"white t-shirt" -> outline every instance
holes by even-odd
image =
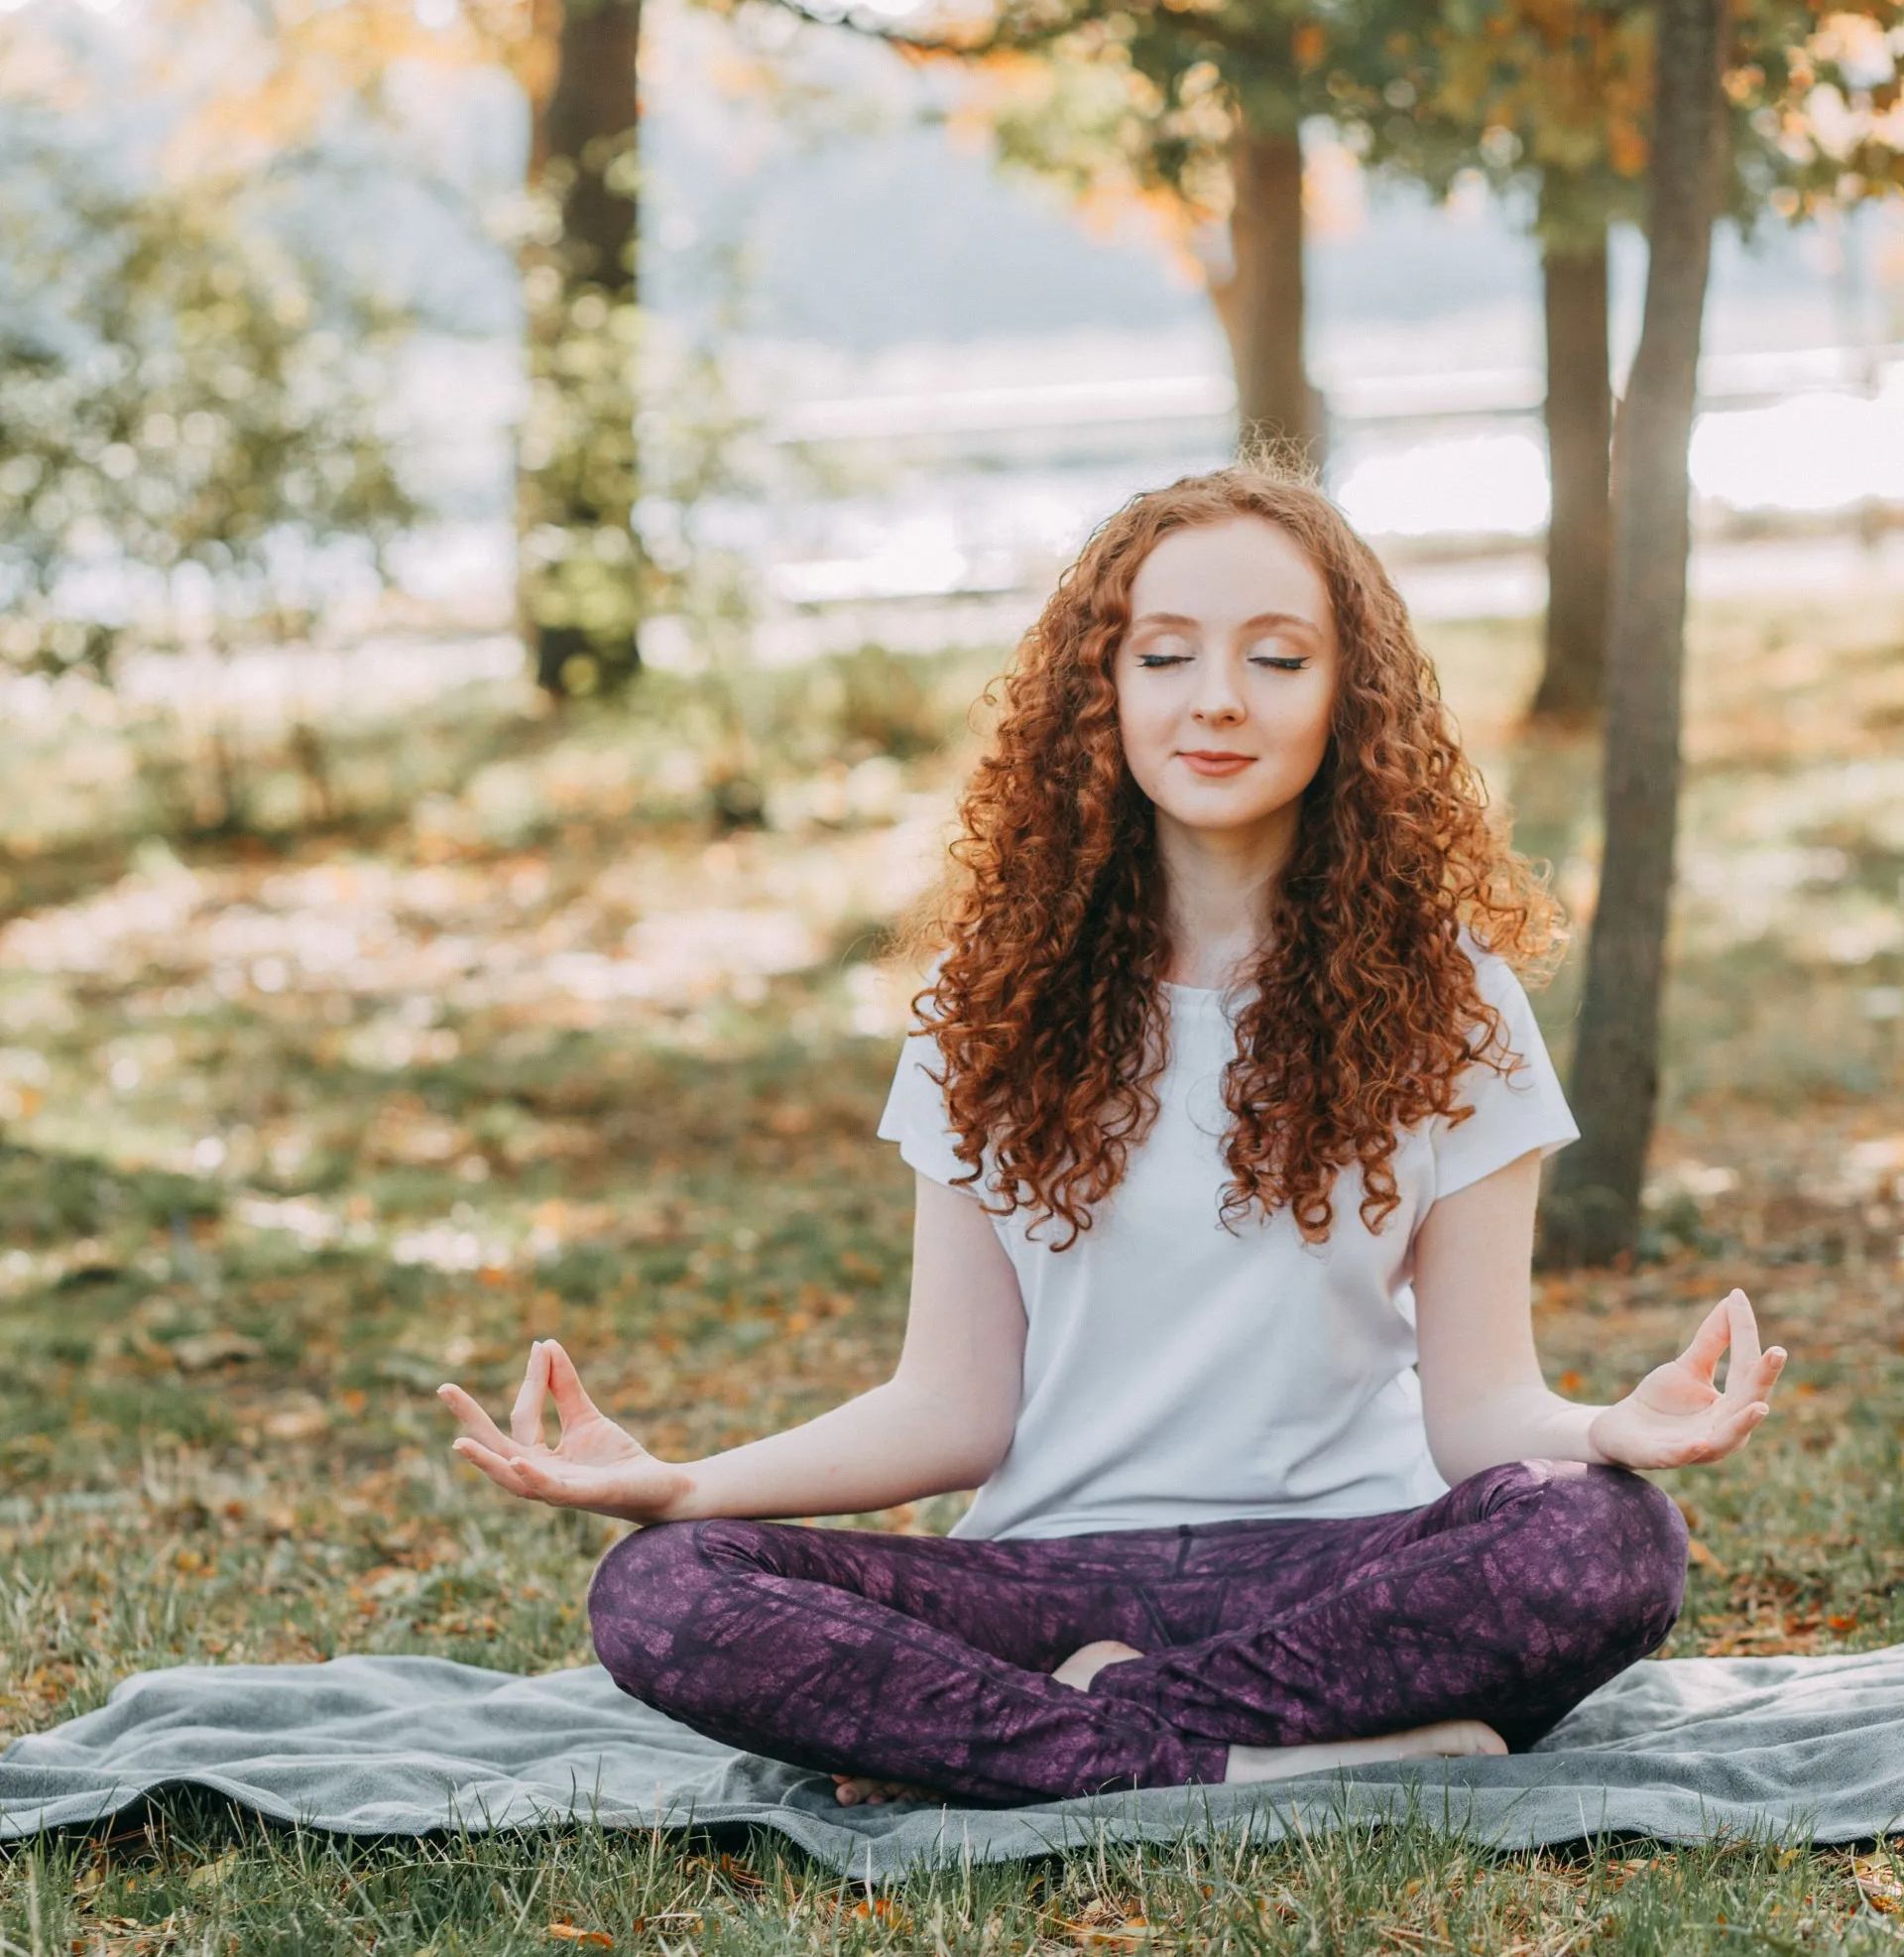
[[[990,1218],[1016,1271],[1027,1323],[1020,1405],[1011,1449],[949,1533],[967,1538],[1036,1537],[1239,1519],[1360,1515],[1420,1506],[1448,1489],[1428,1450],[1416,1368],[1412,1240],[1430,1205],[1537,1147],[1545,1157],[1579,1136],[1524,991],[1511,966],[1464,934],[1483,996],[1501,1011],[1508,1045],[1528,1061],[1510,1081],[1480,1060],[1465,1070],[1455,1102],[1477,1111],[1458,1126],[1439,1116],[1404,1132],[1390,1162],[1400,1203],[1374,1235],[1361,1221],[1362,1171],[1352,1164],[1336,1177],[1330,1240],[1306,1246],[1285,1206],[1265,1221],[1255,1205],[1226,1231],[1217,1218],[1224,1183],[1222,1072],[1235,1050],[1235,1026],[1218,991],[1166,984],[1172,1056],[1153,1086],[1161,1106],[1151,1133],[1130,1152],[1124,1177],[1065,1251],[1052,1251],[1070,1226],[1022,1208]],[[961,1173],[939,1087],[923,1069],[946,1070],[929,1031],[908,1034],[878,1130],[916,1168],[947,1184]],[[964,1186],[996,1206],[989,1148],[982,1178]]]

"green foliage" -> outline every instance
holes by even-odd
[[[630,294],[579,273],[580,252],[559,231],[560,177],[552,172],[536,191],[531,236],[522,249],[530,386],[518,438],[519,607],[524,635],[543,649],[543,682],[568,695],[620,691],[640,669],[638,637],[642,621],[659,612],[678,615],[714,667],[725,672],[741,657],[754,621],[751,558],[703,534],[704,514],[716,502],[760,496],[772,458],[758,438],[763,419],[740,408],[719,351],[745,299],[738,251],[720,253],[726,284],[717,315],[697,339],[674,336]],[[736,750],[745,750],[745,729],[736,718]]]
[[[641,485],[636,435],[636,371],[645,322],[632,294],[579,274],[579,247],[561,234],[561,177],[551,174],[539,186],[531,207],[531,231],[521,248],[529,392],[517,439],[520,619],[526,637],[542,648],[544,684],[580,695],[624,684],[636,667],[636,629],[654,601],[654,578],[631,525]]]
[[[1645,222],[1653,104],[1655,8],[1646,0],[1590,5],[1581,0],[1445,0],[1427,10],[1409,0],[1365,0],[1362,33],[1340,38],[1330,54],[1330,111],[1356,154],[1385,175],[1415,181],[1444,198],[1462,174],[1478,170],[1496,191],[1531,183],[1541,192],[1536,230],[1546,243],[1566,250],[1594,242],[1610,222]],[[1869,122],[1897,100],[1897,66],[1881,79],[1871,64],[1882,35],[1851,32],[1861,22],[1896,31],[1898,0],[1859,0],[1829,30],[1804,0],[1751,0],[1728,17],[1721,210],[1748,239],[1768,214],[1795,220],[1827,204],[1855,202],[1904,184],[1904,155]]]
[[[1260,133],[1288,132],[1309,116],[1326,117],[1369,168],[1445,197],[1464,174],[1477,171],[1497,191],[1534,184],[1541,192],[1535,229],[1547,244],[1577,248],[1602,236],[1608,222],[1643,222],[1651,120],[1654,9],[1648,0],[1331,0],[1324,5],[1053,7],[1001,0],[983,46],[1010,84],[986,104],[1004,166],[1055,182],[1077,200],[1130,187],[1178,201],[1193,218],[1221,215],[1229,208],[1228,147],[1239,122]],[[1732,14],[1726,61],[1727,163],[1722,207],[1747,237],[1768,213],[1796,221],[1823,206],[1882,195],[1904,185],[1904,153],[1881,119],[1899,100],[1899,0],[1858,0],[1825,20],[1808,0],[1753,0]]]
[[[119,1169],[92,1156],[61,1154],[43,1155],[0,1141],[0,1212],[8,1216],[11,1242],[50,1245],[98,1236],[119,1228],[136,1231],[181,1227],[193,1219],[214,1219],[223,1213],[224,1199],[218,1187],[202,1178],[155,1168]]]
[[[820,684],[830,693],[842,746],[857,757],[881,753],[903,761],[931,753],[944,743],[946,727],[945,707],[935,683],[936,668],[914,656],[898,655],[879,644],[867,644],[832,662]]]
[[[282,632],[290,617],[317,602],[290,569],[291,551],[360,539],[381,571],[385,549],[417,515],[379,424],[385,367],[407,328],[405,318],[375,301],[333,290],[325,275],[207,192],[144,185],[136,196],[103,182],[104,170],[33,132],[10,143],[0,195],[0,660],[45,672],[83,665],[108,677],[113,654],[130,629],[175,643],[198,630],[220,645],[252,623]]]

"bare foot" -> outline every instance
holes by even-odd
[[[836,1797],[841,1804],[881,1804],[890,1799],[918,1799],[943,1802],[946,1797],[937,1790],[900,1781],[867,1776],[850,1775],[834,1773],[832,1776],[836,1782]]]
[[[1458,1757],[1507,1754],[1507,1746],[1493,1728],[1478,1720],[1457,1718],[1391,1734],[1276,1748],[1231,1745],[1224,1781],[1235,1782],[1281,1778],[1342,1766],[1424,1757]]]
[[[1097,1672],[1109,1664],[1140,1657],[1145,1654],[1122,1642],[1107,1640],[1086,1644],[1053,1669],[1054,1677],[1081,1690],[1087,1690]]]

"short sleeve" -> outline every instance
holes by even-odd
[[[971,1171],[953,1151],[956,1138],[946,1119],[944,1092],[934,1076],[946,1073],[944,1055],[930,1031],[921,1031],[916,1015],[901,1050],[887,1102],[875,1133],[882,1139],[896,1142],[905,1162],[936,1180],[949,1184]],[[933,958],[917,991],[933,986],[949,952],[942,950]],[[975,1179],[957,1185],[981,1200],[982,1179]]]
[[[1516,1067],[1506,1055],[1489,1048],[1512,1072],[1504,1076],[1487,1061],[1475,1060],[1457,1080],[1454,1106],[1473,1106],[1474,1113],[1458,1124],[1437,1115],[1431,1123],[1436,1197],[1454,1193],[1538,1147],[1544,1159],[1581,1136],[1570,1110],[1526,993],[1508,961],[1470,943],[1481,996],[1499,1011],[1506,1047],[1525,1063]]]
[[[945,1184],[970,1172],[954,1152],[955,1137],[946,1122],[943,1091],[931,1074],[945,1073],[944,1059],[936,1040],[929,1032],[916,1032],[906,1038],[886,1104],[876,1132],[880,1138],[898,1143],[902,1159],[918,1170]],[[982,1185],[975,1180],[960,1185],[976,1195]]]

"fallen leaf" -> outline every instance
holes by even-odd
[[[1688,1543],[1688,1557],[1690,1562],[1711,1570],[1716,1574],[1724,1576],[1726,1572],[1726,1567],[1711,1548],[1703,1540],[1691,1536]]]
[[[604,1946],[612,1946],[613,1940],[609,1934],[598,1930],[578,1927],[567,1923],[551,1923],[546,1926],[546,1933],[550,1938],[580,1942]]]
[[[1880,1913],[1895,1913],[1904,1908],[1904,1884],[1900,1882],[1889,1859],[1883,1855],[1872,1854],[1854,1858],[1853,1871],[1858,1888],[1871,1909]]]
[[[321,1403],[312,1400],[283,1406],[266,1415],[262,1423],[262,1432],[273,1440],[296,1442],[319,1438],[329,1430],[330,1418],[328,1410]]]
[[[186,1886],[193,1888],[208,1888],[217,1886],[229,1875],[239,1860],[239,1853],[234,1847],[212,1861],[188,1872],[185,1877]]]
[[[265,1348],[257,1339],[223,1328],[192,1335],[174,1342],[169,1349],[169,1357],[178,1369],[187,1373],[208,1370],[227,1361],[248,1361],[264,1358]]]

